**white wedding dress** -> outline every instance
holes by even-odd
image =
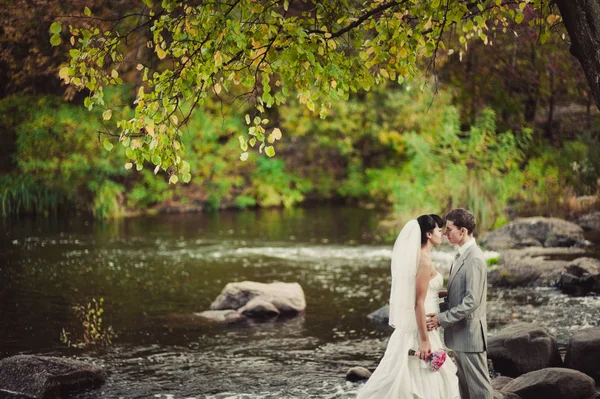
[[[357,399],[460,399],[455,363],[448,357],[439,372],[430,370],[427,363],[416,357],[408,355],[409,349],[417,350],[419,345],[418,331],[414,328],[408,329],[396,328],[389,340],[385,354],[377,368],[364,386],[359,390]],[[425,313],[439,313],[439,302],[438,292],[443,286],[443,276],[439,273],[430,280],[425,301]],[[432,352],[439,349],[443,348],[439,329],[428,332]]]

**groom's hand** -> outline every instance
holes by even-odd
[[[426,324],[428,331],[431,331],[438,328],[440,325],[438,321],[438,319],[437,314],[433,313],[429,313],[427,314],[426,315]]]

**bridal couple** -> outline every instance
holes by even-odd
[[[475,219],[472,213],[460,208],[450,211],[446,216],[446,232],[442,232],[444,221],[437,215],[424,215],[408,222],[403,228],[394,245],[392,256],[392,282],[389,312],[389,324],[395,329],[389,340],[385,354],[377,368],[367,382],[359,391],[357,399],[492,399],[493,393],[487,367],[486,344],[487,327],[486,320],[487,269],[483,253],[473,238]],[[447,291],[448,310],[439,312],[439,292],[443,287],[443,276],[432,267],[431,250],[433,246],[441,244],[444,234],[450,243],[458,246],[458,251],[451,266]],[[438,371],[432,371],[425,362],[433,351],[443,348],[438,329],[439,325],[443,328],[445,345],[454,351],[454,364],[449,358]],[[407,355],[410,349],[417,351],[419,357]]]

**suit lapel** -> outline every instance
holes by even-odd
[[[449,276],[448,289],[454,280],[455,277],[464,265],[464,264],[466,260],[470,255],[475,245],[471,245],[463,254],[457,261],[457,264],[453,266],[451,275]]]

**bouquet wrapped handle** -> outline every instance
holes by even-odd
[[[426,361],[429,367],[433,371],[438,371],[442,367],[446,360],[447,356],[446,352],[442,348],[431,353],[429,357]],[[413,356],[419,357],[419,352],[409,348],[408,355]]]

